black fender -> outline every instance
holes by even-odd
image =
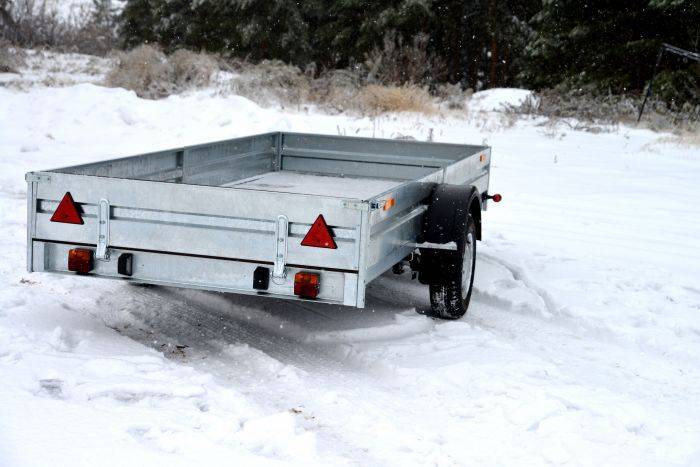
[[[425,242],[444,244],[455,240],[465,227],[468,213],[475,220],[477,239],[481,240],[481,217],[482,201],[478,189],[471,185],[438,184],[432,191],[427,211],[423,218],[422,237]]]
[[[480,194],[476,187],[469,185],[438,184],[431,193],[428,209],[423,218],[421,237],[424,242],[443,244],[458,240],[462,236],[470,214],[475,223],[477,239],[481,240],[481,212],[482,202]],[[427,249],[420,249],[421,255],[419,281],[424,284],[437,284],[442,282],[449,273],[451,266],[457,267],[462,265],[452,264],[452,250]]]

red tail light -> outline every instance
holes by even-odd
[[[88,249],[70,249],[68,256],[68,270],[79,273],[85,274],[89,272],[93,269],[93,251]]]
[[[502,195],[500,194],[495,194],[492,196],[492,200],[497,203],[501,201],[502,199]]]
[[[322,248],[337,249],[337,245],[334,240],[330,230],[323,216],[324,215],[319,215],[302,241],[301,245],[306,246]]]
[[[74,201],[70,192],[66,192],[66,193],[59,204],[56,210],[53,214],[50,220],[51,222],[55,222],[75,224],[85,224]]]
[[[320,286],[320,275],[316,273],[304,272],[299,272],[295,274],[294,287],[294,294],[303,298],[315,299],[318,295]]]

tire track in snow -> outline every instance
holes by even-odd
[[[342,396],[359,402],[367,392],[384,392],[396,387],[397,375],[394,367],[380,360],[370,359],[353,347],[355,337],[366,339],[356,327],[366,316],[356,312],[354,319],[342,318],[357,310],[321,305],[321,314],[301,302],[284,302],[258,297],[245,297],[197,291],[156,288],[129,290],[135,305],[127,308],[129,326],[118,325],[119,317],[113,320],[119,331],[144,344],[166,353],[178,344],[187,344],[185,362],[211,374],[229,384],[233,384],[259,405],[274,411],[288,411],[308,402],[309,396],[321,401],[331,392],[340,389]],[[367,463],[380,466],[383,462],[348,440],[342,424],[334,423],[310,424],[308,428],[316,432],[325,446],[343,446],[351,458],[364,458]],[[300,314],[314,320],[326,315],[326,325],[338,330],[329,332],[310,331],[284,317]],[[404,337],[425,331],[426,325],[417,326],[409,324],[409,330],[398,332],[395,326],[389,328],[388,338]],[[376,306],[387,320],[397,315],[396,309]],[[111,309],[114,305],[109,297],[101,305]],[[338,381],[353,382],[348,386],[337,387]],[[432,323],[416,314],[416,321]],[[344,338],[344,342],[334,342],[333,337]],[[175,359],[182,359],[180,354],[174,353]],[[382,337],[375,332],[375,340]]]

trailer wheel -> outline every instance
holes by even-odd
[[[420,249],[421,257],[419,275],[420,282],[429,285],[430,298],[433,315],[443,319],[458,319],[466,313],[471,297],[475,267],[476,247],[476,240],[480,239],[480,222],[481,206],[479,192],[472,186],[442,184],[437,186],[433,192],[423,226],[423,239],[428,242],[440,244],[455,242],[457,250],[449,250],[426,248]]]
[[[434,277],[441,277],[440,283],[429,284],[430,299],[432,310],[435,316],[444,319],[459,319],[467,312],[471,296],[474,278],[476,251],[476,228],[474,220],[469,215],[462,237],[456,240],[457,250],[450,250],[436,251],[431,263],[431,267],[441,268],[441,271],[435,271]]]

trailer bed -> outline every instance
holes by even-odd
[[[366,284],[416,250],[428,198],[437,184],[471,185],[484,194],[488,189],[490,147],[480,146],[275,132],[28,174],[28,270],[72,274],[67,261],[71,249],[89,250],[95,259],[87,275],[138,282],[299,299],[294,290],[294,275],[303,271],[319,273],[321,280],[317,301],[363,307]],[[334,248],[310,247],[303,241],[321,217],[333,240]],[[81,223],[66,223],[52,219],[68,195]],[[270,282],[261,290],[253,280],[259,269],[270,270]],[[119,260],[127,256],[133,259],[127,275],[119,266]]]
[[[334,176],[313,173],[289,171],[271,171],[245,179],[224,184],[223,187],[233,187],[237,188],[280,193],[291,193],[366,200],[397,187],[403,181],[389,179]]]

